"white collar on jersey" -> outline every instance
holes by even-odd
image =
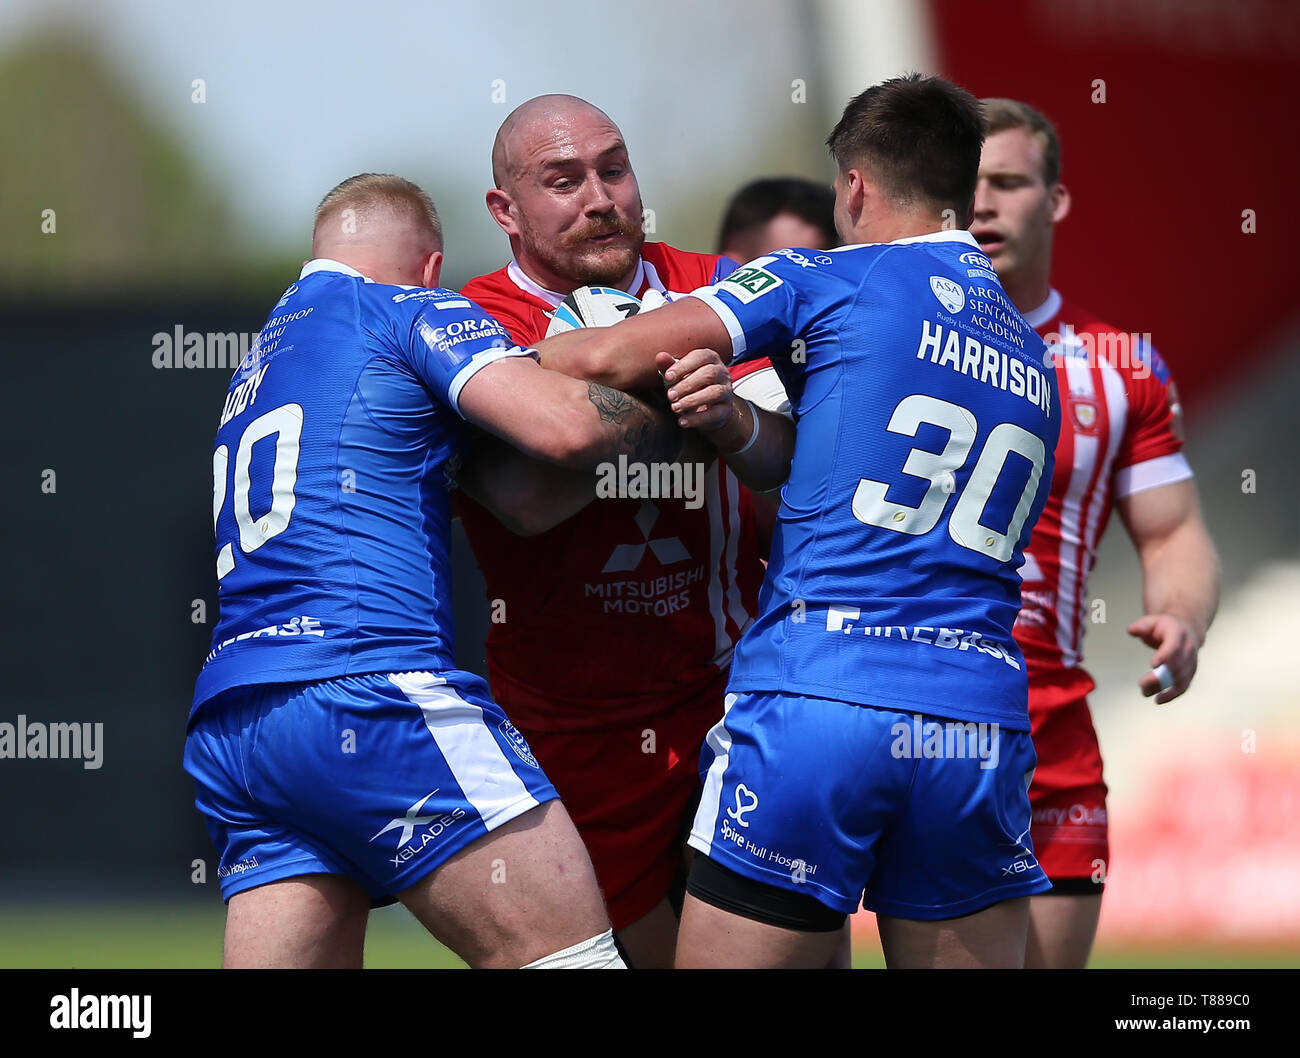
[[[526,275],[514,258],[506,267],[509,278],[521,289],[546,302],[553,308],[559,308],[567,295],[546,289]],[[662,292],[663,287],[652,267],[647,264],[643,258],[638,257],[637,267],[630,287],[630,291],[636,291],[649,279],[654,287]]]
[[[305,263],[298,279],[304,279],[309,275],[323,271],[339,273],[362,279],[369,284],[374,281],[342,262],[331,259],[314,259]]]
[[[967,229],[949,229],[926,233],[921,235],[893,240],[887,243],[874,243],[852,244],[837,247],[823,252],[832,253],[869,246],[882,245],[901,245],[926,242],[957,242],[968,243],[978,249],[979,244]]]
[[[932,232],[917,236],[891,240],[890,245],[900,245],[924,242],[965,242],[978,247],[978,242],[968,230],[962,229],[950,229]]]
[[[1054,319],[1060,312],[1063,300],[1056,288],[1050,288],[1048,298],[1038,307],[1028,312],[1022,313],[1023,317],[1030,325],[1036,329]]]

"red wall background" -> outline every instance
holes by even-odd
[[[1296,255],[1300,233],[1300,5],[1289,0],[929,0],[940,72],[980,96],[1018,97],[1041,110],[1057,125],[1063,145],[1063,180],[1073,193],[1073,211],[1057,230],[1053,282],[1069,299],[1089,307],[1123,330],[1147,332],[1173,370],[1186,403],[1204,408],[1224,389],[1254,376],[1275,343],[1300,320]],[[1256,234],[1242,233],[1244,209],[1256,210]],[[1094,79],[1105,80],[1106,103],[1093,103]]]

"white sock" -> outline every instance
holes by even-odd
[[[615,945],[611,929],[597,936],[527,964],[523,969],[627,969]]]

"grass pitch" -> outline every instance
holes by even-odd
[[[30,904],[0,906],[0,969],[80,968],[137,969],[160,968],[219,968],[225,909],[218,900],[211,905],[71,904],[66,905]],[[1202,944],[1196,946],[1098,947],[1091,964],[1094,968],[1300,968],[1300,949],[1275,946],[1263,947]],[[462,968],[461,960],[432,939],[403,908],[389,907],[371,913],[365,960],[368,968],[405,969]],[[884,963],[878,945],[871,942],[855,946],[854,968],[882,968]]]

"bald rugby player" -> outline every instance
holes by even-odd
[[[723,721],[708,735],[710,768],[689,844],[695,849],[676,963],[686,967],[823,967],[835,949],[846,916],[861,905],[876,913],[889,967],[1022,966],[1030,896],[1051,887],[1032,854],[1027,788],[1034,765],[1023,663],[1011,632],[1020,604],[1021,553],[1047,496],[1061,413],[1043,342],[1013,310],[1006,317],[1007,336],[985,335],[963,287],[982,255],[969,232],[952,230],[946,218],[971,216],[984,126],[979,102],[952,83],[913,74],[876,84],[850,101],[826,142],[838,164],[835,219],[846,246],[823,254],[769,254],[691,298],[609,328],[558,335],[538,347],[544,365],[641,386],[663,374],[673,406],[690,425],[698,405],[727,401],[729,413],[711,435],[744,480],[763,490],[787,478],[759,617],[736,650]],[[724,361],[770,354],[797,410],[798,426],[735,398]],[[983,284],[1000,294],[996,274],[980,267]]]
[[[486,648],[493,694],[524,733],[557,788],[588,848],[618,937],[634,968],[671,966],[677,922],[671,894],[682,875],[685,831],[700,788],[698,766],[704,735],[722,714],[723,693],[733,648],[755,615],[762,572],[752,498],[710,448],[685,466],[683,495],[596,499],[592,475],[570,478],[571,492],[554,475],[520,471],[513,490],[501,482],[499,452],[489,445],[496,484],[482,491],[527,491],[535,500],[532,519],[501,519],[473,500],[457,504],[492,600],[504,600],[505,621],[492,624]],[[488,210],[509,239],[513,258],[503,269],[467,283],[463,291],[501,322],[521,346],[543,339],[553,312],[576,287],[601,284],[641,297],[653,291],[669,300],[718,280],[735,268],[734,261],[645,241],[641,195],[622,132],[604,112],[577,97],[549,94],[526,102],[507,117],[494,142]],[[555,508],[568,502],[571,515],[552,528]]]

